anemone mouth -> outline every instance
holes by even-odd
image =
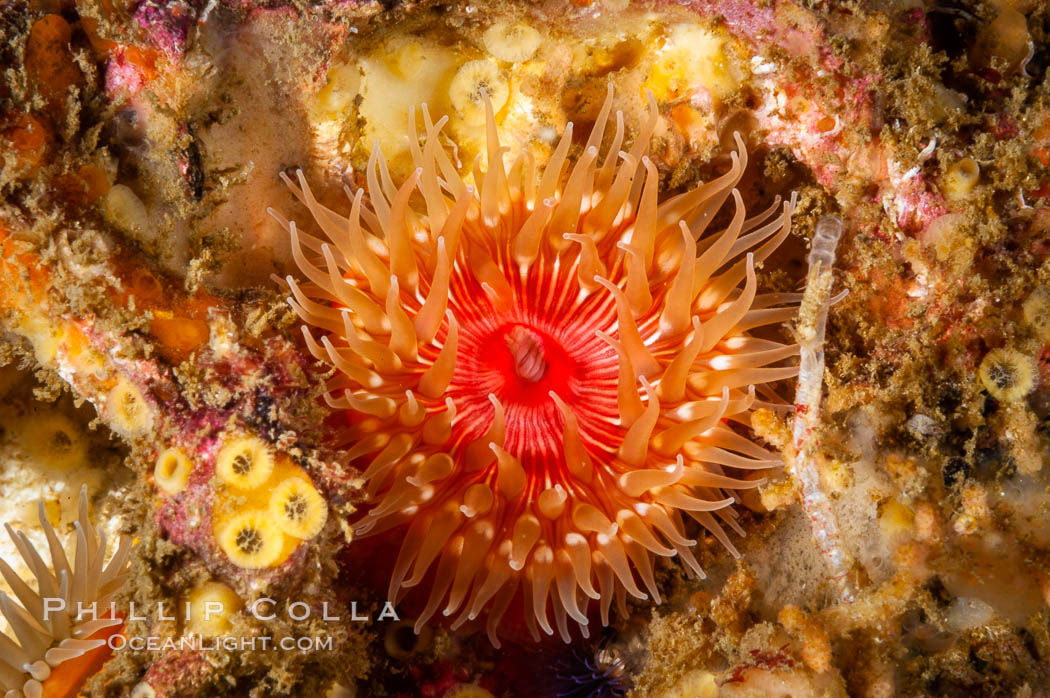
[[[484,294],[477,280],[462,271],[456,274],[450,292],[450,309],[460,321],[459,348],[455,370],[447,390],[457,407],[457,420],[453,423],[452,440],[453,448],[479,440],[496,420],[496,402],[502,407],[505,426],[504,449],[518,456],[528,469],[560,468],[564,419],[552,393],[577,414],[581,438],[588,448],[610,453],[621,439],[615,395],[618,378],[618,359],[615,351],[596,334],[613,329],[616,321],[615,304],[609,296],[580,297],[573,268],[552,269],[533,264],[523,277],[512,267],[505,276],[510,293],[498,299]]]
[[[427,580],[430,591],[416,629],[436,614],[451,617],[454,628],[484,615],[488,635],[498,647],[497,627],[513,600],[520,599],[530,631],[570,638],[570,619],[587,636],[592,600],[606,624],[613,599],[622,607],[627,596],[660,600],[652,561],[677,556],[691,574],[702,574],[683,520],[694,519],[736,556],[723,525],[739,533],[730,492],[762,483],[733,477],[735,471],[780,466],[780,457],[743,436],[755,407],[784,407],[767,384],[797,375],[797,346],[752,337],[748,330],[789,321],[799,298],[793,294],[758,294],[755,268],[788,236],[794,200],[748,218],[737,185],[747,161],[740,137],[726,174],[661,202],[657,169],[645,154],[658,117],[656,102],[629,152],[621,151],[626,129],[618,112],[612,137],[605,138],[613,101],[611,89],[581,157],[567,169],[571,124],[541,174],[525,149],[508,169],[490,108],[486,118],[488,170],[475,163],[469,187],[437,141],[442,126],[423,109],[424,139],[408,134],[417,170],[396,187],[378,150],[372,153],[366,172],[369,206],[364,206],[364,188],[352,193],[348,218],[317,202],[303,178],[285,181],[311,213],[325,237],[315,237],[274,213],[290,235],[295,259],[308,281],[287,280],[292,308],[305,320],[304,337],[313,356],[337,369],[327,384],[327,403],[355,415],[342,435],[348,463],[360,467],[372,506],[354,526],[358,536],[399,528],[403,538],[388,592],[392,601]],[[708,234],[708,226],[731,197],[733,213],[725,229]]]

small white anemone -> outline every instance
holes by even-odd
[[[122,536],[108,565],[104,564],[108,545],[105,532],[95,527],[89,519],[86,487],[81,489],[78,519],[75,523],[75,545],[72,556],[67,555],[53,527],[47,519],[42,501],[38,509],[39,522],[47,538],[51,564],[50,569],[24,533],[17,532],[7,523],[5,528],[24,561],[36,578],[36,592],[1,558],[0,572],[18,601],[0,591],[0,611],[10,627],[14,638],[0,632],[0,685],[4,698],[40,698],[53,668],[104,646],[105,639],[91,639],[101,631],[122,624],[121,618],[102,617],[102,610],[123,583],[127,573],[131,539]]]

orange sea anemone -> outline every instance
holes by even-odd
[[[696,521],[736,554],[722,526],[739,531],[728,491],[757,485],[724,472],[778,466],[780,458],[745,436],[752,409],[779,401],[766,383],[796,376],[797,347],[750,336],[748,330],[793,318],[795,294],[757,294],[756,267],[788,236],[793,201],[748,219],[737,185],[747,162],[740,136],[727,173],[695,189],[660,201],[658,169],[646,155],[658,115],[655,101],[629,152],[623,152],[624,117],[617,111],[612,135],[606,133],[612,106],[611,90],[578,160],[565,172],[573,133],[570,124],[541,174],[527,148],[506,168],[491,108],[487,109],[487,169],[475,160],[469,186],[438,141],[445,118],[434,124],[424,107],[425,139],[418,139],[413,115],[409,143],[416,170],[396,187],[380,151],[374,148],[367,169],[367,188],[352,192],[349,218],[317,202],[300,172],[297,185],[284,180],[313,216],[327,242],[274,214],[290,235],[295,260],[309,282],[286,281],[311,354],[336,369],[326,387],[329,406],[352,412],[345,435],[350,462],[361,468],[372,507],[354,529],[360,536],[407,526],[388,590],[392,601],[428,579],[430,593],[416,628],[437,613],[452,617],[453,628],[484,614],[490,639],[514,598],[521,599],[530,631],[569,638],[570,618],[586,636],[592,599],[606,624],[612,599],[659,597],[653,558],[679,556],[690,571],[701,575],[683,513]],[[724,231],[706,235],[709,223],[730,196],[734,214]]]

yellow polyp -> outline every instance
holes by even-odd
[[[74,470],[87,465],[88,449],[83,432],[72,420],[58,412],[34,412],[29,413],[18,422],[15,434],[18,443],[35,462],[42,466],[59,470]]]
[[[328,118],[336,118],[344,115],[359,92],[361,78],[360,69],[356,66],[341,64],[336,64],[328,72],[326,84],[318,94],[316,98],[317,107],[322,116]]]
[[[273,470],[274,460],[271,448],[267,443],[255,436],[242,436],[229,439],[220,446],[215,458],[215,473],[222,481],[241,490],[250,490],[258,488],[268,479]]]
[[[154,422],[154,417],[152,409],[145,399],[141,391],[133,384],[125,378],[120,378],[115,386],[110,389],[106,397],[105,414],[114,430],[126,438],[136,438],[144,435],[152,429]]]
[[[391,54],[391,68],[399,77],[409,80],[415,77],[420,71],[426,59],[426,52],[420,41],[413,39],[407,39]]]
[[[191,635],[199,635],[206,638],[218,637],[228,634],[232,628],[231,618],[244,607],[244,602],[233,589],[219,582],[209,581],[193,589],[187,597],[188,609],[185,620],[185,633]]]
[[[301,477],[291,477],[280,483],[270,496],[269,511],[271,516],[285,534],[303,540],[314,538],[322,529],[327,519],[328,506],[311,482]]]
[[[101,370],[103,366],[102,358],[90,345],[86,336],[78,327],[71,325],[65,330],[64,337],[67,357],[72,365],[81,373],[88,375],[97,375]]]
[[[483,35],[483,43],[491,55],[500,60],[514,63],[526,61],[534,55],[541,42],[540,32],[527,24],[502,20],[495,23],[486,30]]]
[[[49,365],[53,363],[58,353],[61,337],[61,333],[53,327],[41,316],[33,314],[24,316],[18,328],[19,333],[26,337],[31,342],[36,360],[42,365]]]
[[[364,123],[362,142],[370,145],[377,140],[390,161],[395,175],[403,176],[411,165],[411,159],[405,136],[408,129],[408,114],[410,106],[426,103],[440,115],[453,112],[448,97],[448,86],[455,72],[459,58],[453,48],[422,37],[415,36],[399,44],[384,44],[375,54],[362,56],[357,64],[347,67],[356,73],[358,82],[339,92],[345,96],[347,106],[358,100],[357,108]],[[345,109],[332,117],[340,128],[347,122]]]
[[[1040,340],[1044,341],[1050,341],[1050,288],[1041,285],[1030,294],[1023,304],[1023,313],[1026,322]]]
[[[980,364],[978,375],[983,385],[990,395],[998,400],[1007,402],[1022,399],[1035,385],[1035,374],[1033,362],[1028,356],[1011,348],[1000,348],[989,351]]]
[[[498,112],[505,104],[509,95],[509,89],[507,81],[501,74],[500,68],[493,60],[485,59],[466,62],[460,67],[449,85],[448,98],[453,107],[466,124],[475,126],[485,123],[485,111],[484,98],[487,97],[494,112]]]
[[[944,194],[949,200],[958,201],[966,199],[979,181],[980,169],[978,163],[971,158],[964,158],[957,161],[950,166],[944,176],[942,185]]]
[[[157,456],[154,472],[154,479],[157,486],[166,493],[174,495],[184,490],[193,468],[192,462],[180,448],[173,447],[164,450]]]
[[[267,510],[254,510],[243,512],[233,517],[223,528],[218,537],[218,545],[234,565],[246,569],[261,569],[276,566],[285,559],[285,537]]]
[[[738,70],[731,60],[725,40],[699,25],[691,24],[679,24],[670,28],[665,44],[654,63],[643,87],[652,91],[660,101],[672,101],[700,85],[716,100],[725,99],[738,89],[740,78]]]

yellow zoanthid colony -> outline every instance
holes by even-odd
[[[314,538],[324,526],[328,511],[327,504],[313,485],[308,475],[288,457],[279,453],[275,455],[271,447],[257,437],[230,433],[222,438],[215,456],[215,476],[219,485],[215,490],[212,517],[214,535],[220,548],[236,566],[248,569],[273,567],[282,563],[295,549],[300,541]]]

